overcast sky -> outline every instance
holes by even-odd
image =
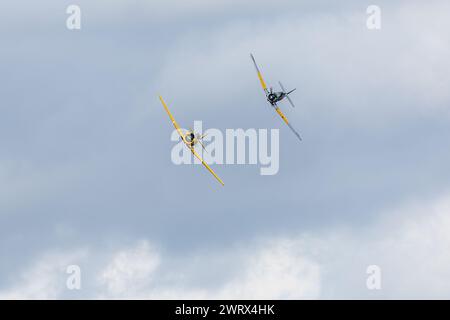
[[[139,1],[44,1],[2,1],[0,12],[0,298],[272,298],[276,299],[383,298],[450,298],[450,3],[446,1],[347,1],[344,5],[333,1],[205,1],[201,0]],[[170,138],[173,128],[157,97],[163,95],[176,119],[185,128],[202,119],[204,129],[280,129],[280,169],[276,176],[261,176],[258,165],[212,165],[225,184],[223,188],[201,166],[173,165],[170,156],[174,143]],[[275,86],[278,80],[294,91],[295,110],[282,101],[281,108],[303,136],[301,144],[266,103],[248,53],[254,53],[267,82]],[[81,30],[66,29],[66,7],[72,3],[81,7]],[[81,266],[82,290],[66,289],[67,265]],[[367,290],[367,266],[378,265],[382,273],[382,290]],[[366,8],[373,3],[381,8],[381,30],[368,30]]]

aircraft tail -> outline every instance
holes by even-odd
[[[296,90],[296,88],[294,88],[294,89],[286,93],[288,95]]]
[[[282,90],[292,107],[296,107],[295,106],[293,103],[293,102],[289,96],[289,94],[290,94],[296,90],[296,88],[295,88],[292,90],[288,92],[287,93],[284,87],[280,81],[279,80],[279,84]]]

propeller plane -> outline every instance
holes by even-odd
[[[195,157],[199,159],[204,167],[213,175],[223,187],[224,183],[201,157],[195,150],[195,146],[197,143],[201,145],[203,149],[206,150],[201,140],[207,135],[203,135],[196,133],[191,129],[185,132],[182,130],[172,115],[167,106],[167,105],[161,96],[159,98],[164,108],[172,122],[172,123],[180,136],[182,140],[192,153]]]
[[[300,140],[302,140],[300,135],[293,127],[286,117],[282,112],[277,104],[279,102],[286,98],[288,100],[292,107],[295,107],[289,95],[297,89],[291,90],[287,92],[281,82],[279,82],[282,91],[278,92],[274,92],[272,86],[269,90],[264,80],[253,55],[254,54],[250,54],[257,72],[258,77],[266,96],[266,98],[269,103],[275,110],[278,114],[289,127],[297,137]]]

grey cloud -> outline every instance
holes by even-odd
[[[65,29],[65,5],[44,1],[33,15],[35,4],[19,15],[17,4],[3,4],[1,32],[3,45],[1,73],[0,170],[2,197],[0,203],[0,252],[9,258],[0,264],[0,285],[15,281],[17,268],[35,260],[40,253],[53,249],[68,250],[73,247],[114,248],[143,239],[162,247],[171,255],[187,251],[220,252],[258,238],[296,235],[299,231],[314,234],[344,226],[352,230],[381,219],[379,214],[410,199],[425,201],[448,189],[449,136],[448,91],[448,4],[443,1],[382,3],[383,27],[378,33],[365,29],[365,4],[350,2],[344,6],[324,2],[286,2],[286,8],[270,19],[265,3],[234,6],[224,3],[214,9],[201,1],[169,11],[169,4],[152,2],[159,9],[148,8],[141,2],[126,7],[118,2],[80,2],[83,16],[82,30],[73,33]],[[175,166],[170,162],[170,123],[156,97],[159,93],[164,95],[177,119],[184,127],[203,119],[205,128],[280,128],[281,150],[279,175],[261,178],[257,166],[215,166],[227,186],[221,189],[201,167]],[[295,97],[296,109],[282,108],[306,138],[300,145],[266,105],[248,56],[251,51],[255,54],[267,80],[298,87]]]

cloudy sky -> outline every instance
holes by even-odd
[[[1,1],[0,12],[0,298],[199,298],[329,299],[334,298],[450,298],[450,4],[447,0],[423,1],[309,1],[154,0],[150,1],[18,1]],[[173,165],[170,155],[174,142],[170,140],[173,127],[159,102],[158,93],[164,96],[179,123],[189,128],[195,120],[202,120],[204,128],[280,129],[280,171],[274,176],[261,176],[256,165],[213,165],[226,184],[222,188],[201,166]],[[283,103],[281,107],[305,139],[300,143],[266,103],[248,53],[254,52],[268,84],[282,80],[287,87],[298,87],[293,96],[296,110]],[[73,3],[81,7],[81,30],[66,29],[66,8]],[[66,289],[67,269],[70,264],[81,267],[82,290]],[[381,30],[368,30],[366,8],[373,3],[381,8]],[[368,290],[366,283],[369,265],[378,265],[381,271],[381,290]]]

